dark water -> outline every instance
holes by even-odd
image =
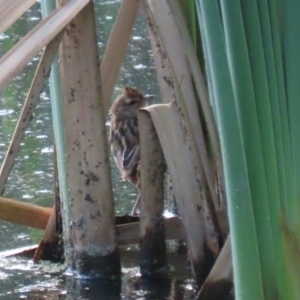
[[[29,260],[17,258],[0,259],[0,299],[175,299],[188,299],[193,291],[186,265],[186,258],[175,253],[169,253],[169,270],[168,277],[161,277],[155,280],[147,280],[140,277],[138,266],[138,252],[135,248],[130,250],[123,248],[122,253],[122,268],[123,277],[121,283],[110,284],[101,282],[78,281],[70,277],[63,275],[63,266],[45,263],[36,265]],[[40,101],[35,111],[34,118],[26,132],[26,136],[8,181],[4,196],[10,198],[16,199],[45,206],[52,206],[54,197],[53,186],[53,132],[49,89],[47,85],[41,96]],[[123,86],[128,85],[135,86],[145,93],[155,95],[159,103],[159,93],[147,29],[143,15],[139,13],[118,81],[114,91],[113,98],[119,93]],[[0,94],[0,162],[2,162],[32,79],[39,57],[36,57]],[[41,236],[41,231],[5,222],[0,220],[0,251],[12,249],[38,243]],[[41,20],[40,4],[36,3],[33,7],[18,20],[13,26],[0,36],[0,57],[4,54]],[[99,52],[101,58],[120,5],[120,1],[103,1],[96,1],[96,11],[99,39]],[[116,168],[112,164],[115,203],[117,215],[121,215],[129,212],[136,198],[136,190],[129,184],[122,181]]]

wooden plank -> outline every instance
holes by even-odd
[[[26,203],[21,201],[13,200],[6,198],[0,197],[0,220],[12,222],[18,224],[40,229],[44,229],[46,226],[50,215],[53,208],[48,208]]]
[[[139,8],[139,0],[127,0],[122,2],[119,12],[110,36],[101,65],[102,90],[104,105],[105,103],[105,111],[109,108],[110,104],[110,99],[116,82],[118,77],[121,66],[123,62],[127,47],[135,21]]]
[[[1,6],[0,15],[0,34],[2,33],[8,28],[25,12],[37,1],[35,0],[9,0],[11,1],[5,0],[0,0],[0,8]]]
[[[0,258],[6,258],[14,256],[24,256],[30,258],[31,258],[33,254],[36,250],[38,245],[30,245],[32,246],[27,246],[15,249],[9,250],[4,251],[0,252]]]
[[[134,222],[134,223],[118,225],[116,227],[117,240],[119,245],[124,245],[135,244],[139,243],[139,222]],[[177,239],[181,238],[183,234],[183,229],[181,221],[178,217],[172,217],[164,220],[165,223],[164,226],[166,229],[166,240],[170,240]],[[0,258],[15,256],[27,256],[32,257],[34,253],[38,248],[38,245],[32,245],[34,246],[29,246],[11,250],[0,252]]]
[[[134,244],[139,243],[140,237],[140,227],[139,222],[135,222],[133,223],[118,225],[116,227],[116,232],[118,244],[121,245]],[[173,217],[165,219],[164,218],[165,235],[165,239],[168,240],[178,239],[182,237],[184,233],[183,231],[183,227],[181,221],[178,217]]]
[[[64,6],[58,8],[46,18],[43,20],[22,39],[9,51],[0,59],[0,90],[7,85],[10,80],[19,73],[22,69],[38,52],[42,50],[44,46],[50,42],[78,13],[90,0],[72,0]]]
[[[164,207],[164,185],[165,163],[163,154],[157,134],[149,113],[141,110],[138,114],[139,131],[140,141],[140,189],[141,201],[140,224],[140,261],[141,273],[145,275],[149,275],[159,270],[160,272],[166,265],[166,254],[165,233],[163,213]]]
[[[0,171],[0,195],[2,195],[4,190],[5,184],[12,168],[14,164],[15,159],[19,151],[21,143],[23,140],[25,135],[25,131],[29,124],[32,119],[33,112],[39,99],[45,83],[49,75],[51,69],[51,65],[58,49],[63,33],[61,32],[58,36],[53,39],[46,47],[36,71],[35,75],[26,99],[15,130],[11,141],[2,164]]]
[[[48,207],[43,207],[11,199],[0,197],[0,220],[3,220],[26,226],[44,230],[45,229],[53,209]],[[116,216],[116,233],[118,244],[121,245],[139,243],[140,237],[140,231],[139,222],[135,221],[127,224],[118,224],[129,218]],[[164,219],[166,240],[178,239],[182,237],[183,233],[183,229],[181,221],[178,217],[172,217],[170,218]]]

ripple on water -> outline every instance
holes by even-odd
[[[10,109],[4,109],[0,110],[0,116],[4,116],[9,115],[14,113],[14,110]]]
[[[72,276],[67,276],[63,275],[65,265],[42,262],[38,264],[34,264],[31,260],[16,258],[0,259],[0,274],[1,286],[0,299],[6,300],[17,299],[51,299],[55,300],[70,299],[93,299],[98,300],[101,294],[101,300],[142,299],[153,299],[157,300],[174,299],[189,299],[195,292],[193,288],[193,281],[189,279],[190,273],[186,266],[186,257],[175,253],[171,253],[168,258],[170,267],[167,274],[161,274],[156,277],[151,278],[147,277],[143,278],[138,267],[139,259],[139,251],[127,251],[123,248],[121,249],[122,267],[122,281],[110,280],[106,281],[98,279],[93,280],[79,279]]]

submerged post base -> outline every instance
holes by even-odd
[[[164,271],[167,263],[166,252],[165,238],[164,229],[164,222],[162,217],[160,220],[155,223],[153,228],[146,228],[145,235],[141,238],[140,261],[140,266],[142,275],[153,275]]]
[[[106,256],[92,256],[85,253],[76,253],[75,252],[71,270],[75,275],[79,277],[90,278],[98,278],[109,279],[120,278],[121,274],[121,267],[119,257],[118,249]]]

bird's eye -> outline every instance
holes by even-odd
[[[133,105],[136,104],[136,101],[133,100],[129,102],[129,105]]]
[[[129,98],[126,99],[126,104],[131,106],[135,104],[136,103],[135,99]]]

